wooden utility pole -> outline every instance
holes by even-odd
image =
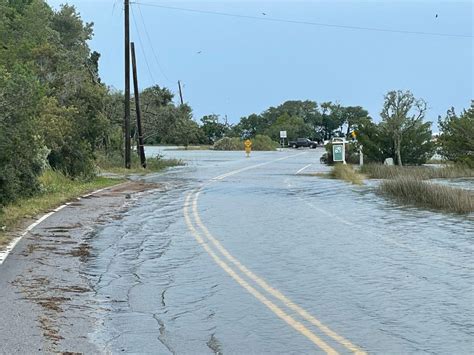
[[[130,113],[130,33],[129,10],[129,0],[124,0],[124,29],[125,31],[124,35],[125,39],[125,100],[124,104],[125,106],[124,125],[125,137],[125,168],[130,169],[131,167],[131,144]]]
[[[139,98],[139,93],[138,82],[136,61],[135,50],[134,42],[131,43],[132,66],[134,89],[134,94],[136,109],[137,126],[138,134],[138,151],[140,158],[141,164],[144,169],[147,165],[146,160],[144,149],[143,133],[142,129],[141,120],[141,112]]]
[[[181,105],[183,105],[184,104],[183,99],[182,90],[180,80],[178,80],[178,82],[179,92]]]

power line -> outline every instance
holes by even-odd
[[[133,20],[134,24],[140,44],[141,49],[144,57],[148,72],[152,80],[153,84],[156,84],[156,82],[151,71],[149,64],[144,48],[143,43],[141,39],[140,32],[138,28],[138,25],[134,14],[133,7],[131,7]]]
[[[165,73],[162,66],[159,61],[148,31],[147,28],[145,21],[140,8],[139,4],[136,5],[138,5],[137,7],[139,11],[140,17],[141,17],[143,26],[145,30],[145,33],[147,37],[150,47],[151,47],[154,58],[159,69],[164,78],[168,81],[170,81],[166,74]]]
[[[434,32],[416,31],[404,30],[390,29],[371,27],[354,26],[325,23],[307,21],[303,21],[279,18],[274,18],[266,16],[264,17],[260,17],[249,15],[244,15],[213,11],[192,9],[188,8],[176,7],[162,5],[150,3],[134,2],[133,3],[138,5],[154,7],[166,9],[196,13],[222,16],[239,18],[270,22],[276,22],[294,24],[316,26],[322,27],[337,28],[355,30],[370,31],[392,33],[416,35],[463,38],[473,38],[473,35],[458,34],[442,33]]]

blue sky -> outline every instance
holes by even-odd
[[[132,38],[136,44],[141,88],[157,84],[177,91],[177,79],[184,84],[184,98],[193,108],[196,120],[208,113],[227,115],[230,122],[237,122],[241,116],[257,113],[291,99],[339,102],[344,105],[361,105],[378,121],[384,94],[391,89],[408,89],[429,103],[428,120],[435,121],[452,106],[459,110],[469,106],[473,95],[473,4],[469,1],[281,1],[181,1],[135,0],[143,5],[132,4],[131,20]],[[118,89],[123,90],[123,1],[71,0],[67,3],[75,5],[85,21],[96,23],[91,48],[101,53],[100,72],[103,81]],[[267,19],[275,19],[394,30],[468,35],[472,37],[454,37],[361,30],[272,21]],[[148,6],[143,4],[159,5],[248,16],[266,19],[225,16]],[[54,8],[64,1],[48,0]]]

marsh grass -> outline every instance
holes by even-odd
[[[25,218],[31,218],[43,212],[47,211],[60,205],[69,200],[95,190],[115,185],[126,181],[121,179],[114,179],[102,177],[97,177],[89,181],[72,180],[61,173],[51,170],[46,170],[40,178],[42,189],[38,195],[32,197],[19,199],[19,200],[0,209],[0,247],[6,244],[10,239],[10,232]]]
[[[335,179],[338,179],[353,183],[354,184],[361,185],[363,184],[364,176],[356,171],[354,169],[351,165],[340,164],[336,164],[332,169],[330,173],[329,172],[329,176]]]
[[[469,213],[474,212],[474,195],[470,190],[460,189],[421,180],[423,179],[404,176],[399,176],[394,179],[390,179],[382,182],[377,189],[379,193],[394,199],[401,203],[407,204],[444,211],[458,213]]]
[[[464,167],[452,165],[447,165],[439,168],[419,166],[390,166],[378,164],[368,164],[362,166],[360,171],[365,175],[366,175],[370,178],[377,179],[392,179],[402,177],[424,180],[439,178],[451,178],[474,177],[474,170]]]

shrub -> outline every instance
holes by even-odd
[[[272,140],[269,136],[263,135],[256,135],[255,138],[251,139],[252,143],[252,150],[259,151],[274,151],[279,145],[278,143]]]
[[[384,181],[378,188],[378,192],[393,198],[400,202],[418,206],[458,213],[467,213],[474,212],[474,194],[470,191],[463,189],[455,188],[424,181],[411,177],[397,177],[396,179]]]
[[[236,137],[224,137],[217,141],[214,145],[214,150],[224,150],[229,151],[244,150],[244,142]],[[280,145],[273,141],[272,141],[270,137],[263,135],[256,135],[256,138],[251,139],[252,145],[252,150],[257,151],[273,151]]]
[[[238,138],[223,137],[214,143],[214,150],[222,150],[229,151],[242,150],[244,149],[244,145],[242,141]]]
[[[69,177],[79,179],[87,180],[93,178],[95,175],[95,166],[94,157],[90,146],[86,141],[70,140],[70,144],[66,144],[60,147],[59,149],[51,151],[48,157],[49,164],[54,169],[60,171]]]

